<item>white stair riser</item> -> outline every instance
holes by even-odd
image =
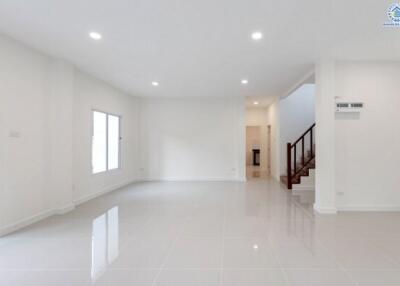
[[[293,184],[292,189],[292,190],[297,191],[315,191],[315,169],[310,169],[309,172],[309,176],[301,176],[300,179],[300,184]]]
[[[292,186],[292,190],[295,191],[315,191],[315,185],[306,185],[296,184]]]

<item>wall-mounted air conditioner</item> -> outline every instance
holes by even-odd
[[[364,106],[363,103],[357,102],[337,102],[335,108],[336,112],[360,112]]]

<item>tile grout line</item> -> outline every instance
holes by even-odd
[[[359,284],[353,277],[346,269],[347,268],[341,267],[341,271],[345,274],[354,285],[355,286],[360,286]]]
[[[285,282],[286,286],[291,286],[288,275],[283,267],[281,262],[277,253],[276,247],[271,240],[270,234],[271,230],[271,228],[270,226],[267,238],[267,242],[269,247],[270,247],[273,257],[274,257],[278,264],[278,270],[279,268]]]
[[[226,209],[227,211],[226,203],[226,199],[225,194],[224,192],[223,209],[223,215],[222,234],[222,238],[221,236],[222,242],[221,256],[220,269],[220,281],[219,285],[222,286],[223,286],[223,265],[225,249],[225,242],[226,224]]]
[[[354,285],[355,286],[359,286],[359,283],[357,283],[346,269],[344,265],[337,259],[335,253],[330,251],[328,246],[319,238],[315,238],[316,243],[318,244],[325,250],[338,266],[338,268],[337,269],[345,274]]]
[[[160,267],[158,272],[155,277],[151,285],[151,286],[155,286],[158,279],[162,272],[165,268],[166,262],[167,264],[168,259],[172,253],[175,244],[179,239],[183,232],[183,226],[182,229],[179,230],[177,234],[171,242],[171,245],[167,253],[164,258],[164,260]],[[189,218],[186,218],[185,222],[182,225],[182,226],[186,224],[189,220]]]
[[[337,259],[335,253],[333,252],[332,254],[335,261],[338,265],[338,269],[344,273],[354,285],[355,286],[359,286],[359,283],[354,280],[352,276],[346,269],[344,265],[338,260]],[[329,250],[328,246],[323,243],[320,239],[316,239],[317,243],[318,243],[327,251],[328,251],[330,255],[331,253]]]
[[[278,264],[280,271],[281,272],[286,285],[286,286],[290,286],[290,283],[289,278],[285,270],[282,266],[282,264],[276,252],[275,247],[272,246],[271,243],[269,236],[267,240],[268,242],[268,244],[271,249],[272,253]]]

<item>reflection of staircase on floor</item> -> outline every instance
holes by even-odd
[[[264,179],[269,177],[268,173],[267,171],[263,171],[260,166],[246,166],[246,177],[248,180],[259,179]]]

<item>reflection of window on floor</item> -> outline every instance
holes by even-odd
[[[110,264],[118,257],[119,253],[119,230],[118,207],[114,207],[102,215],[98,217],[93,221],[92,230],[92,269],[91,273],[92,281],[96,281],[104,272],[109,264]]]

